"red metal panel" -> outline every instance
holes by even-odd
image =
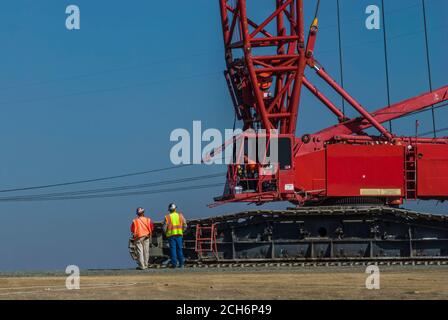
[[[403,195],[404,191],[404,146],[380,145],[358,145],[336,144],[327,146],[327,195],[331,197],[349,197],[368,196],[399,197]]]
[[[326,151],[322,150],[317,152],[311,153],[301,156],[295,158],[295,185],[297,189],[303,190],[308,192],[312,191],[321,190],[326,188],[325,177],[326,173],[325,158],[325,152]]]
[[[417,147],[418,160],[417,167],[417,192],[419,197],[431,197],[429,198],[438,197],[447,198],[448,192],[448,145],[441,145],[419,144]]]
[[[280,170],[279,175],[279,192],[283,194],[290,193],[294,193],[295,189],[294,178],[294,170]]]

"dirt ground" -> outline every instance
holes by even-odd
[[[185,270],[181,271],[171,270],[149,270],[141,272],[131,271],[113,271],[81,272],[80,290],[67,290],[65,286],[66,277],[62,274],[34,274],[0,275],[0,299],[214,299],[218,300],[235,299],[400,299],[448,299],[448,267],[426,267],[422,268],[412,267],[381,268],[380,290],[367,290],[365,286],[367,275],[364,268],[326,268],[308,269],[302,268],[281,270],[239,270],[225,271]]]

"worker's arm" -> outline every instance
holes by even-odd
[[[163,232],[166,233],[167,227],[167,220],[165,216],[165,220],[164,220],[162,228],[163,228]]]
[[[135,228],[134,220],[131,224],[130,229],[132,234],[133,232],[134,234]]]
[[[132,235],[132,237],[136,237],[134,236],[135,232],[135,225],[134,220],[131,224],[130,228]]]
[[[187,222],[184,216],[182,214],[182,218],[183,230],[185,231],[187,228]]]
[[[150,233],[152,234],[154,230],[154,224],[152,220],[150,222]]]

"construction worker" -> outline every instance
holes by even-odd
[[[256,191],[258,182],[257,180],[258,176],[257,165],[255,162],[248,162],[250,163],[246,164],[247,171],[248,185],[250,190]]]
[[[252,160],[246,155],[244,155],[245,167],[245,174],[247,181],[247,189],[251,191],[256,191],[257,187],[258,170],[256,162]]]
[[[244,179],[244,173],[242,165],[239,165],[239,163],[236,167],[236,172],[238,180],[237,181],[237,185],[241,186],[242,188],[242,181],[240,181]]]
[[[138,270],[143,270],[148,268],[150,239],[154,228],[153,223],[150,218],[144,216],[145,209],[141,207],[136,209],[137,218],[132,221],[131,230],[136,248],[136,252],[138,257]]]
[[[259,74],[258,78],[259,84],[260,89],[263,91],[267,91],[271,88],[273,79],[272,74],[273,73],[268,72],[264,72],[260,74]]]
[[[179,262],[179,266],[181,269],[184,265],[183,246],[183,232],[186,230],[187,226],[186,220],[182,214],[177,212],[177,206],[172,202],[168,207],[169,213],[165,216],[165,220],[163,225],[163,229],[168,240],[170,249],[171,267],[176,268],[177,266],[177,262]]]

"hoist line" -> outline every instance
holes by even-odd
[[[385,10],[384,0],[382,0],[382,10],[383,34],[384,51],[385,69],[386,84],[387,100],[387,106],[389,107],[391,106],[390,87],[389,67],[388,54],[387,38],[386,37],[387,31],[386,27]],[[392,131],[392,121],[389,121],[389,127],[391,133]]]
[[[423,17],[424,25],[425,46],[426,52],[426,60],[428,76],[429,86],[431,92],[433,92],[433,88],[432,77],[430,59],[429,41],[428,36],[428,31],[427,18],[426,5],[425,0],[422,0]],[[435,114],[434,105],[431,108],[432,116],[433,134],[434,138],[437,138],[436,127]]]
[[[342,42],[341,31],[340,10],[340,2],[341,1],[337,0],[337,15],[338,35],[339,55],[340,73],[341,87],[344,88],[344,84],[343,65],[343,55]],[[342,112],[345,116],[345,100],[342,96],[341,98],[342,102]]]

